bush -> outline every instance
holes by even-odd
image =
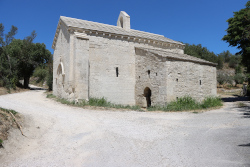
[[[89,105],[93,106],[97,106],[104,107],[110,106],[111,103],[107,101],[104,97],[100,98],[90,98],[89,101]]]
[[[241,73],[237,73],[234,77],[234,78],[236,85],[239,84],[243,84],[243,83],[245,79],[245,75]]]
[[[225,84],[226,80],[226,78],[225,74],[219,73],[217,75],[217,82],[221,85]]]
[[[199,109],[200,108],[198,103],[191,97],[189,96],[184,96],[186,97],[182,97],[178,99],[177,100],[177,101],[170,102],[167,106],[168,110],[178,111],[189,110]]]
[[[169,103],[165,106],[153,106],[147,109],[150,111],[155,111],[159,110],[164,111],[183,111],[190,110],[205,109],[213,107],[221,106],[223,105],[221,99],[217,97],[207,97],[200,103],[199,103],[191,97],[189,96],[184,96],[186,97],[182,97],[175,101],[173,101]]]
[[[38,81],[37,79],[36,83],[40,83],[40,82],[44,83],[45,80],[47,75],[47,70],[46,69],[41,67],[37,67],[34,72],[33,76],[36,77],[38,77]]]
[[[222,106],[223,104],[222,105],[222,100],[218,97],[206,97],[203,101],[201,105],[203,109],[209,108],[212,107]]]
[[[46,79],[46,83],[48,87],[49,91],[52,91],[53,87],[53,73],[51,72],[49,72]]]

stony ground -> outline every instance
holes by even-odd
[[[91,166],[95,167],[126,166],[167,166],[172,167],[177,166],[204,167],[208,166],[215,167],[237,167],[241,166],[250,167],[250,102],[244,99],[226,98],[224,107],[220,109],[200,113],[186,112],[151,112],[117,111],[91,110],[66,106],[47,98],[43,90],[33,90],[25,92],[0,96],[0,107],[13,109],[22,114],[24,118],[23,129],[24,133],[27,137],[22,136],[17,129],[11,129],[8,141],[4,142],[4,149],[0,149],[0,166]],[[237,108],[238,100],[242,100],[248,107]]]

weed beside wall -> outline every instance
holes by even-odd
[[[221,106],[223,105],[221,99],[217,97],[207,97],[200,103],[196,101],[196,100],[189,96],[184,96],[186,97],[182,97],[175,101],[173,101],[169,103],[165,106],[153,106],[146,109],[149,111],[180,111],[197,110],[204,109]],[[63,104],[82,107],[87,106],[93,106],[109,108],[126,109],[138,111],[142,111],[141,107],[139,106],[122,105],[118,104],[114,104],[108,101],[103,97],[104,98],[91,98],[87,101],[83,100],[76,103],[75,101],[70,101],[66,99],[60,98],[58,98],[52,94],[48,94],[46,98],[52,98],[56,99],[56,101],[60,102]]]
[[[70,101],[66,99],[60,98],[58,98],[52,94],[48,94],[47,97],[48,98],[52,98],[56,99],[56,101],[63,103],[61,104],[65,104],[69,105],[82,107],[87,106],[91,106],[102,107],[109,108],[126,109],[138,111],[142,111],[142,109],[138,106],[123,105],[119,104],[114,104],[106,100],[104,97],[100,98],[90,98],[89,101],[87,101],[83,100],[76,103],[75,101]]]
[[[153,106],[149,108],[148,107],[148,111],[158,111],[156,110],[165,111],[184,111],[193,110],[206,109],[208,108],[221,106],[223,105],[221,99],[217,97],[207,97],[200,103],[196,101],[196,100],[189,96],[184,96],[186,97],[182,97],[175,101],[173,101],[169,103],[165,106]]]

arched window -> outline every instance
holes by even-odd
[[[120,24],[123,29],[123,17],[121,17],[120,20]]]
[[[56,80],[58,84],[62,84],[60,83],[64,84],[64,82],[65,76],[63,63],[62,62],[58,65],[57,72],[57,78],[59,79],[58,82],[56,78]]]

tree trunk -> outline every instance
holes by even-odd
[[[24,79],[24,88],[29,88],[29,81],[30,77],[29,76],[25,76]]]

